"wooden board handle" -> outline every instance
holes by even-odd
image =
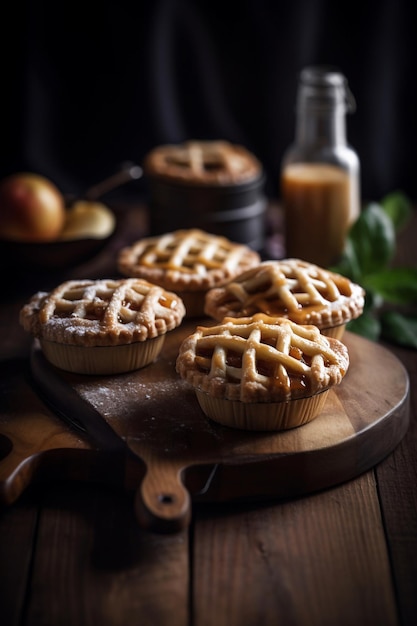
[[[135,510],[138,520],[141,526],[155,532],[170,533],[181,531],[187,527],[191,518],[191,501],[190,494],[184,486],[182,480],[182,467],[176,467],[171,463],[164,463],[159,459],[147,460],[147,472],[141,484],[136,493]]]

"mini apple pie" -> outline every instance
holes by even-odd
[[[245,318],[225,318],[221,325],[209,327],[198,326],[195,332],[182,341],[176,363],[176,369],[180,376],[194,387],[198,400],[203,411],[209,418],[224,425],[247,430],[283,430],[299,426],[310,421],[320,413],[330,388],[341,383],[349,365],[349,356],[346,346],[336,339],[322,335],[316,326],[296,324],[287,318],[258,314]]]
[[[266,261],[234,278],[223,285],[208,291],[205,301],[205,313],[220,322],[226,316],[239,317],[250,316],[259,312],[272,316],[284,316],[300,324],[312,324],[318,327],[323,334],[341,339],[347,322],[360,316],[364,306],[364,289],[343,276],[298,259],[285,259],[278,261]]]
[[[118,268],[121,274],[131,277],[140,277],[180,295],[185,305],[187,318],[204,314],[204,297],[207,290],[221,284],[248,269],[260,263],[259,254],[246,245],[235,243],[224,237],[217,236],[198,229],[184,229],[152,237],[144,238],[120,250],[118,257]]]
[[[38,291],[20,311],[20,324],[38,340],[45,356],[53,365],[65,370],[82,374],[114,374],[138,369],[154,361],[160,352],[167,332],[180,325],[185,314],[184,305],[178,296],[142,279],[100,280],[83,279],[64,282],[48,293]]]

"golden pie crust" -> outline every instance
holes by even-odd
[[[261,312],[271,316],[284,316],[300,324],[312,324],[321,329],[323,333],[340,338],[347,322],[360,316],[364,306],[364,291],[361,286],[340,275],[299,259],[285,259],[277,261],[266,261],[234,278],[223,285],[209,291],[205,298],[205,313],[218,321],[226,317],[242,317]]]
[[[201,407],[208,417],[225,425],[240,428],[259,430],[278,430],[295,427],[312,420],[320,411],[331,387],[340,384],[349,366],[349,356],[346,346],[336,339],[322,335],[316,326],[296,324],[287,318],[258,314],[245,318],[225,318],[222,324],[210,327],[200,326],[181,343],[175,367],[180,376],[194,387]]]
[[[166,333],[180,325],[185,314],[185,307],[180,297],[143,279],[68,280],[49,292],[37,292],[20,310],[20,322],[24,328],[39,340],[45,356],[56,366],[73,372],[93,374],[109,374],[136,369],[154,360],[161,350]]]
[[[165,179],[172,182],[193,185],[233,185],[250,181],[259,177],[262,172],[262,165],[255,156],[245,148],[222,140],[210,141],[191,140],[182,144],[171,144],[158,146],[148,153],[144,161],[144,170],[147,175]]]
[[[247,246],[233,242],[224,237],[211,234],[199,229],[184,229],[156,236],[145,238],[121,249],[118,255],[118,268],[121,274],[132,277],[140,277],[180,294],[186,307],[187,315],[202,315],[204,311],[204,296],[207,290],[228,280],[240,273],[260,263],[260,255]]]

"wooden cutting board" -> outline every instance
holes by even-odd
[[[150,530],[170,532],[183,528],[190,522],[192,502],[220,502],[250,499],[288,498],[302,495],[346,481],[373,467],[397,446],[408,428],[409,382],[407,372],[397,358],[386,348],[350,333],[344,336],[350,355],[350,368],[341,385],[331,391],[321,414],[311,422],[298,428],[278,433],[241,431],[216,424],[203,415],[193,391],[174,371],[179,342],[204,320],[193,320],[168,334],[161,356],[152,364],[135,372],[114,376],[84,376],[67,373],[48,365],[35,341],[30,368],[28,363],[3,363],[0,374],[0,502],[12,504],[32,481],[74,479],[86,481],[104,481],[136,492],[135,507],[139,523]],[[65,412],[65,419],[74,420],[71,427],[57,415],[58,409]]]

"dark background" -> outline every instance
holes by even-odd
[[[146,152],[157,144],[196,139],[225,139],[245,145],[259,157],[266,171],[268,196],[279,197],[278,178],[282,154],[294,136],[296,87],[299,71],[308,64],[335,64],[345,74],[357,102],[357,112],[347,118],[348,138],[361,160],[362,198],[377,200],[390,191],[400,189],[417,200],[416,163],[416,62],[415,23],[411,1],[395,0],[344,2],[333,0],[253,0],[236,2],[224,0],[157,0],[146,2],[89,2],[48,0],[18,4],[4,16],[2,34],[2,140],[0,176],[20,170],[36,171],[52,178],[64,193],[77,193],[115,172],[126,159],[140,164]],[[147,193],[144,180],[126,186],[122,192],[132,194]]]

